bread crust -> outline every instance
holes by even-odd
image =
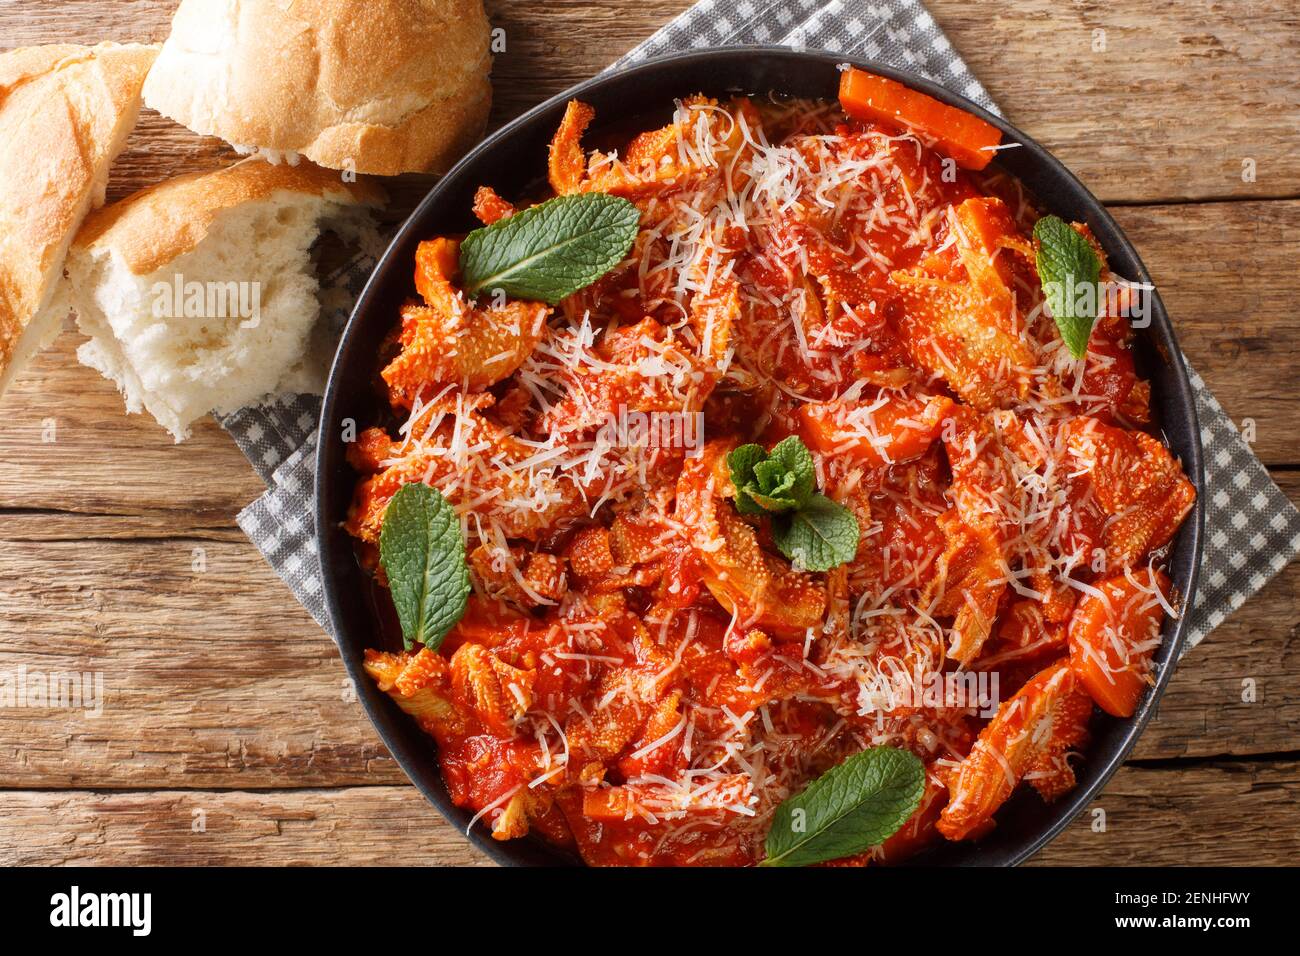
[[[154,46],[103,43],[93,47],[64,44],[23,48],[0,55],[0,393],[4,390],[22,361],[59,317],[39,315],[61,271],[70,241],[92,205],[102,205],[108,170],[138,117],[141,87],[159,49]]]
[[[300,153],[319,165],[384,176],[407,172],[443,172],[482,134],[491,100],[489,26],[481,0],[294,0],[183,0],[173,18],[172,31],[145,85],[146,104],[197,132],[219,137],[239,146]]]
[[[216,217],[224,210],[247,202],[260,201],[280,191],[335,197],[340,201],[378,207],[387,202],[384,190],[372,180],[363,177],[347,183],[341,173],[302,161],[298,165],[272,164],[256,156],[215,171],[186,174],[145,189],[89,215],[73,243],[75,250],[93,252],[105,247],[120,256],[134,275],[147,275],[200,245]]]

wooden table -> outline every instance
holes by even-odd
[[[0,863],[408,863],[483,864],[483,859],[423,801],[385,751],[350,692],[337,652],[236,528],[234,514],[264,489],[229,438],[209,421],[179,448],[150,420],[126,416],[112,386],[73,359],[78,337],[69,331],[22,376],[0,405],[0,668],[102,672],[106,699],[99,718],[64,709],[0,709]],[[1294,0],[1215,3],[926,0],[927,6],[1011,120],[1049,147],[1112,207],[1157,279],[1189,357],[1236,421],[1254,420],[1257,451],[1293,500],[1300,498],[1300,406],[1295,397],[1300,330],[1300,84],[1300,32]],[[1293,564],[1185,660],[1136,753],[1098,800],[1108,819],[1103,833],[1087,813],[1034,861],[1043,864],[1290,863],[1300,847],[1300,655],[1296,655],[1298,567]],[[497,122],[597,71],[687,6],[690,0],[496,0],[488,5],[509,46],[496,63]],[[172,0],[0,0],[0,47],[64,41],[161,40],[166,32]],[[147,112],[112,177],[110,199],[176,173],[227,162],[228,151]],[[426,186],[417,176],[400,191],[410,201]],[[1258,687],[1256,702],[1241,699],[1248,678]],[[1242,180],[1245,161],[1254,161],[1254,181]]]

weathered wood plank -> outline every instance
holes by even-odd
[[[1300,55],[1300,12],[1291,0],[1254,0],[1248,3],[1185,3],[1027,0],[1011,4],[990,0],[926,0],[926,6],[1012,123],[1049,148],[1103,201],[1148,202],[1216,197],[1294,197],[1300,193],[1300,157],[1290,145],[1300,113],[1300,77],[1292,66]],[[1255,181],[1242,181],[1244,161],[1254,162]]]
[[[1292,865],[1300,845],[1300,833],[1294,825],[1295,804],[1300,795],[1300,764],[1295,761],[1260,762],[1242,761],[1156,769],[1130,766],[1121,769],[1091,808],[1080,815],[1058,839],[1031,861],[1035,865],[1115,866],[1184,866],[1196,863],[1232,866],[1261,865]],[[1096,808],[1105,811],[1105,832],[1093,832]]]
[[[70,542],[85,543],[104,540],[165,542],[180,539],[201,546],[205,540],[247,543],[246,537],[226,512],[215,513],[207,518],[192,513],[162,510],[127,514],[96,514],[32,510],[0,513],[0,542]]]
[[[293,790],[271,793],[192,791],[161,791],[138,793],[0,791],[0,865],[491,865],[409,785],[364,787],[336,790]]]
[[[169,791],[114,793],[87,791],[0,791],[0,865],[46,864],[181,865],[487,865],[487,861],[410,786],[375,786],[327,790],[296,790],[265,793],[238,791]],[[1031,861],[1035,865],[1185,865],[1194,851],[1187,838],[1194,833],[1196,846],[1213,847],[1214,862],[1225,865],[1291,864],[1300,846],[1300,834],[1282,822],[1292,819],[1300,791],[1300,764],[1291,761],[1274,763],[1222,763],[1183,769],[1123,768],[1093,807],[1105,810],[1106,831],[1093,832],[1095,814],[1087,810],[1057,840]]]
[[[1300,291],[1293,264],[1300,258],[1300,200],[1113,208],[1112,212],[1143,258],[1162,296],[1185,354],[1239,428],[1253,419],[1256,452],[1267,464],[1300,464],[1300,405],[1293,390],[1300,353],[1300,314],[1294,306]]]
[[[35,688],[43,675],[70,672],[102,681],[102,692],[74,707],[34,706],[44,701],[29,696],[26,707],[0,707],[0,778],[8,786],[54,787],[231,786],[309,786],[404,781],[356,702],[336,650],[246,541],[222,538],[99,539],[91,546],[55,533],[42,540],[7,541],[0,552],[0,673],[13,686],[22,678]],[[65,527],[82,525],[63,516],[48,520]]]
[[[127,415],[115,385],[76,361],[75,348],[84,339],[74,330],[65,331],[50,349],[37,355],[0,400],[0,509],[31,508],[109,514],[156,512],[185,513],[189,520],[230,522],[236,512],[264,491],[266,487],[228,435],[209,417],[195,423],[192,438],[180,446],[148,415]]]

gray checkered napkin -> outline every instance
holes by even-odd
[[[689,49],[745,43],[782,45],[864,55],[926,76],[991,109],[997,109],[919,0],[887,0],[877,3],[807,0],[703,0],[641,44],[613,66]],[[1189,647],[1202,639],[1300,552],[1300,514],[1279,490],[1197,374],[1192,372],[1206,460],[1208,520],[1202,577],[1191,614]],[[270,489],[238,515],[240,526],[319,624],[328,630],[312,518],[313,479],[319,399],[311,396],[286,396],[267,406],[244,409],[221,420]],[[326,318],[340,328],[374,261],[366,257],[326,280]]]

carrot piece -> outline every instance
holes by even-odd
[[[975,116],[889,79],[851,67],[840,75],[839,101],[847,114],[861,121],[883,123],[915,132],[934,142],[940,150],[948,154],[964,169],[982,170],[993,158],[992,147],[999,144],[1002,135],[998,129]]]
[[[1159,628],[1164,616],[1163,605],[1150,591],[1122,575],[1098,583],[1097,587],[1106,597],[1105,601],[1089,593],[1080,601],[1068,624],[1071,667],[1097,705],[1115,717],[1128,717],[1132,715],[1145,688]],[[1171,582],[1162,572],[1156,572],[1154,583],[1167,598]]]
[[[927,399],[892,399],[883,404],[868,401],[859,403],[842,402],[804,404],[796,413],[799,433],[808,447],[828,456],[846,455],[868,467],[880,467],[918,457],[926,451],[941,431],[944,418],[951,412],[952,402],[945,398]]]
[[[623,787],[611,787],[603,789],[584,791],[582,797],[582,814],[589,820],[596,822],[613,822],[628,819],[632,816],[630,793]]]

